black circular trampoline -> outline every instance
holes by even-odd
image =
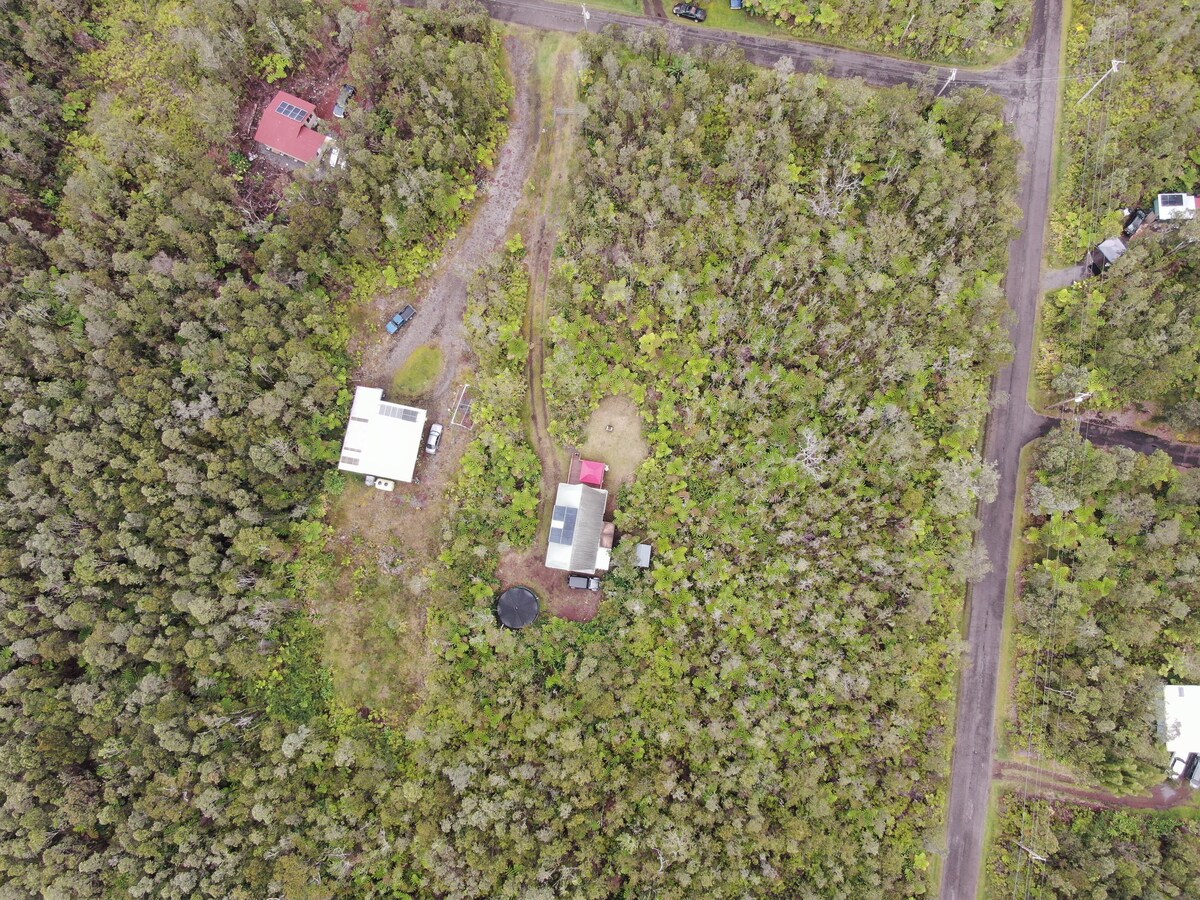
[[[539,602],[537,597],[531,589],[523,586],[515,586],[505,591],[500,595],[497,605],[497,614],[500,621],[504,626],[515,629],[523,628],[531,624],[536,618],[539,612]]]

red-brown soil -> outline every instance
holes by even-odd
[[[603,593],[567,588],[567,573],[545,567],[543,553],[537,547],[521,553],[511,552],[503,557],[498,572],[504,590],[517,584],[533,588],[547,612],[571,621],[588,622],[596,615]]]
[[[1081,785],[1069,776],[1045,770],[1032,764],[996,761],[993,772],[995,778],[1006,782],[1031,795],[1048,799],[1063,799],[1098,808],[1121,808],[1164,810],[1187,804],[1193,797],[1193,791],[1186,782],[1176,781],[1165,782],[1153,788],[1148,794],[1134,795],[1117,795]]]

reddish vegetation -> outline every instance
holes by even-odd
[[[546,568],[542,554],[535,548],[521,553],[511,552],[504,556],[499,567],[498,573],[503,589],[516,585],[524,585],[534,589],[546,610],[552,614],[571,621],[587,622],[596,615],[603,593],[567,588],[567,573]]]

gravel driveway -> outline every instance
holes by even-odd
[[[443,350],[445,365],[440,379],[428,393],[425,402],[434,421],[449,413],[463,368],[472,361],[463,326],[467,284],[491,253],[501,248],[530,173],[537,139],[538,104],[533,51],[520,37],[509,36],[503,40],[516,93],[509,119],[509,132],[495,168],[480,189],[477,208],[447,247],[432,273],[414,288],[379,296],[374,305],[378,316],[367,346],[362,348],[362,364],[355,373],[355,382],[390,390],[392,379],[414,349],[425,344],[435,344]],[[396,335],[388,335],[383,327],[388,318],[409,302],[417,308],[417,316]]]

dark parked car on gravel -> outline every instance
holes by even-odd
[[[705,10],[694,4],[685,3],[675,4],[672,11],[676,15],[697,22],[705,22],[707,14]]]
[[[1145,222],[1148,214],[1146,210],[1137,207],[1130,216],[1125,225],[1124,231],[1125,237],[1132,237],[1141,227]]]
[[[394,334],[414,317],[416,312],[415,308],[411,305],[406,305],[403,309],[392,318],[386,325],[386,329],[389,334]]]

